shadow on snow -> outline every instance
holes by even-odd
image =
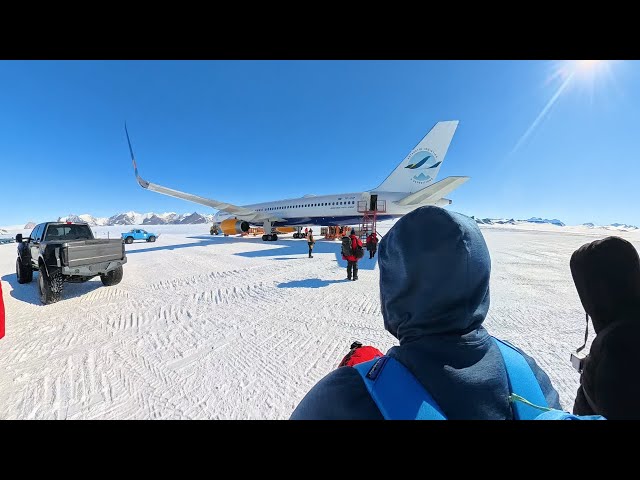
[[[284,283],[281,283],[276,286],[279,288],[319,288],[327,286],[336,283],[340,283],[351,282],[345,278],[341,280],[323,280],[316,278],[313,279],[297,280]]]
[[[277,244],[278,248],[236,253],[235,255],[252,258],[259,257],[277,257],[274,259],[281,260],[288,258],[308,258],[308,245],[304,240],[296,240],[277,242],[267,242]],[[329,253],[334,254],[336,263],[342,268],[347,268],[347,261],[342,259],[340,242],[320,240],[316,242],[312,251],[312,255]],[[369,253],[365,249],[365,255],[358,263],[358,268],[364,270],[374,270],[377,262],[377,256],[370,260],[368,257]],[[310,262],[314,261],[309,259]]]
[[[197,236],[190,236],[189,239],[199,240],[198,242],[168,245],[156,245],[152,247],[127,250],[127,255],[138,253],[165,250],[172,250],[210,245],[236,243],[234,244],[247,243],[278,247],[246,252],[235,253],[235,255],[251,258],[264,257],[274,257],[273,260],[293,260],[299,258],[308,258],[308,246],[305,239],[282,239],[275,242],[263,242],[260,236],[240,239],[234,236],[225,237]],[[329,253],[335,255],[335,260],[338,266],[346,269],[348,262],[342,259],[340,242],[323,240],[316,240],[312,254],[322,254]],[[374,270],[378,258],[368,259],[368,253],[365,249],[365,256],[358,263],[359,269],[368,270]]]
[[[43,306],[40,300],[38,285],[38,278],[39,272],[34,272],[32,282],[24,284],[19,284],[14,273],[5,275],[0,279],[10,284],[12,288],[9,293],[14,299],[36,305]],[[99,276],[84,283],[71,283],[65,282],[60,303],[66,300],[84,295],[100,287],[107,288],[103,286]]]

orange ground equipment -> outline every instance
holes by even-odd
[[[325,239],[331,240],[340,239],[344,236],[348,236],[351,230],[352,226],[331,226],[327,227],[321,227],[321,235],[323,235]]]

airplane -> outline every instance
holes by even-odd
[[[449,205],[453,202],[443,197],[470,179],[465,176],[451,176],[435,183],[437,176],[459,122],[455,121],[439,121],[379,186],[368,191],[317,196],[313,195],[240,206],[179,191],[149,182],[140,177],[128,132],[125,123],[125,130],[137,182],[142,188],[207,206],[219,211],[214,216],[214,227],[228,235],[247,233],[251,225],[263,227],[265,233],[262,237],[262,241],[277,241],[277,233],[297,231],[295,238],[301,237],[301,228],[307,226],[332,226],[347,225],[362,220],[365,210],[375,211],[377,220],[385,220],[398,218],[421,206],[434,205],[442,207]]]

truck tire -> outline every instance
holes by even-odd
[[[30,283],[33,278],[33,271],[30,265],[26,267],[23,265],[19,257],[16,261],[16,273],[17,279],[19,284]]]
[[[126,236],[125,243],[128,244],[134,243],[133,242],[133,237],[129,236],[127,238]]]
[[[151,242],[155,242],[156,238],[155,236],[150,236],[148,241]]]
[[[45,305],[57,302],[62,298],[63,284],[63,277],[60,271],[52,271],[51,275],[47,275],[45,268],[41,266],[39,273],[38,283],[41,303]]]
[[[123,277],[123,268],[121,265],[115,269],[108,272],[100,275],[101,280],[104,286],[111,286],[116,285],[120,283]]]

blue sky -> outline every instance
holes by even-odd
[[[212,213],[206,207],[142,190],[134,180],[123,126],[126,119],[142,176],[150,181],[218,200],[241,204],[305,195],[360,191],[377,186],[439,119],[461,121],[438,177],[467,174],[472,179],[450,195],[455,211],[483,217],[528,218],[532,216],[561,219],[567,224],[624,222],[640,225],[639,149],[640,101],[640,63],[632,61],[610,62],[592,69],[580,69],[562,89],[568,75],[553,76],[558,67],[573,72],[573,62],[539,61],[0,61],[0,226],[47,220],[71,213],[104,216],[131,210]],[[528,135],[524,136],[541,112],[545,112]]]

